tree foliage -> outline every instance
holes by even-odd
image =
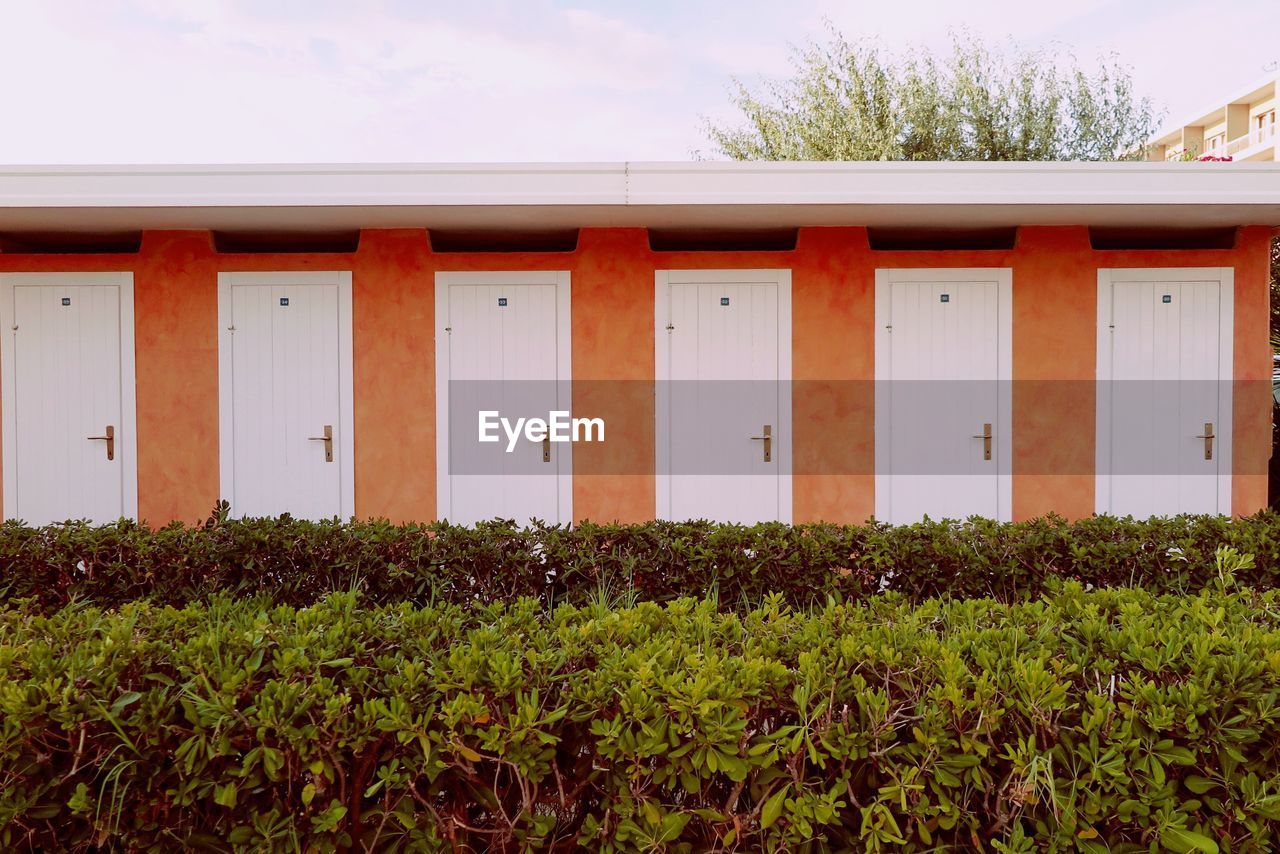
[[[834,31],[828,45],[812,44],[797,54],[795,76],[756,91],[737,80],[734,104],[747,120],[741,125],[707,125],[706,131],[721,153],[735,160],[842,160],[975,161],[1113,160],[1139,157],[1159,118],[1150,99],[1135,96],[1130,72],[1113,55],[1102,58],[1087,72],[1073,58],[1034,50],[994,51],[970,36],[956,36],[950,54],[939,57],[920,50],[895,57],[873,42],[850,42]]]

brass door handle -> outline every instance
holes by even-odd
[[[542,439],[542,462],[551,462],[551,443],[550,436],[548,435]]]
[[[1195,437],[1204,440],[1204,460],[1213,460],[1213,441],[1216,437],[1214,431],[1214,425],[1211,421],[1204,424],[1204,433]]]
[[[308,437],[309,441],[324,441],[325,462],[333,462],[333,429],[331,425],[325,425],[323,429],[323,435]]]
[[[973,435],[972,438],[979,438],[984,440],[983,445],[983,459],[989,461],[992,457],[992,427],[991,423],[983,423],[983,433]]]
[[[772,448],[772,442],[771,425],[765,424],[762,430],[763,435],[749,437],[750,440],[763,442],[763,461],[767,463],[771,462],[772,456],[771,452]]]
[[[106,456],[109,461],[114,460],[115,440],[115,430],[114,425],[107,425],[105,428],[105,435],[99,436],[90,436],[85,438],[89,440],[100,440],[106,442]]]

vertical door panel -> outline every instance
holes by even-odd
[[[669,377],[659,379],[669,381],[669,503],[671,519],[703,519],[746,524],[783,518],[780,496],[781,459],[778,451],[781,440],[779,353],[779,289],[777,283],[695,283],[670,285]],[[765,462],[760,437],[767,424],[771,430],[772,460]]]
[[[923,518],[965,518],[972,515],[998,518],[999,441],[991,440],[991,459],[984,459],[984,425],[990,424],[994,435],[998,422],[999,370],[998,287],[995,281],[894,281],[889,288],[890,307],[888,416],[890,425],[888,463],[889,519],[893,523],[915,522]]]
[[[1218,431],[1220,423],[1220,286],[1218,282],[1177,281],[1115,281],[1111,289],[1112,328],[1101,332],[1111,337],[1111,375],[1103,390],[1110,398],[1110,496],[1107,511],[1117,515],[1145,516],[1219,512],[1219,466],[1225,435],[1215,440],[1213,459],[1205,459],[1204,427],[1209,422]]]
[[[560,506],[560,478],[569,476],[562,443],[551,443],[549,461],[543,458],[543,443],[520,438],[509,453],[507,436],[500,429],[498,443],[477,443],[478,413],[483,410],[496,411],[513,423],[519,418],[547,418],[551,412],[568,408],[562,400],[568,378],[559,376],[556,284],[450,284],[448,292],[448,325],[450,442],[449,453],[450,521],[465,524],[496,518],[511,519],[523,525],[535,519],[553,523],[568,522],[567,509]]]
[[[341,516],[341,470],[342,434],[339,335],[339,288],[335,285],[262,285],[231,286],[232,336],[233,481],[235,494],[230,499],[235,513],[246,516],[290,514],[307,520]],[[333,460],[326,460],[323,437],[326,426],[332,434]]]
[[[104,285],[63,286],[17,285],[14,289],[14,415],[16,454],[16,502],[6,513],[35,525],[76,518],[105,523],[124,516],[124,467],[134,462],[125,455],[121,368],[119,287]],[[104,436],[109,425],[115,430],[114,459],[107,459],[107,442],[89,437]]]

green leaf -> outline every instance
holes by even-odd
[[[719,763],[722,770],[735,782],[739,782],[747,778],[749,771],[749,767],[746,761],[738,757],[723,753],[719,753]]]
[[[263,765],[270,779],[275,780],[279,779],[278,774],[283,769],[285,762],[284,757],[281,751],[275,748],[265,747],[262,752],[262,757]]]
[[[214,801],[219,805],[230,808],[235,807],[237,802],[237,789],[236,784],[232,783],[226,783],[228,784],[215,786]]]
[[[1217,785],[1214,781],[1204,777],[1195,775],[1191,775],[1184,779],[1184,785],[1191,791],[1196,794],[1204,794]]]
[[[88,786],[83,782],[79,782],[76,786],[75,790],[68,802],[68,806],[73,813],[78,814],[83,814],[88,812],[91,808],[91,801]]]
[[[781,813],[791,784],[785,784],[764,803],[761,814],[761,827],[767,829],[777,821]]]
[[[661,830],[657,842],[662,843],[667,843],[678,839],[688,822],[692,817],[691,813],[676,812],[665,815],[661,823]]]
[[[1215,841],[1209,837],[1199,833],[1182,828],[1169,828],[1161,834],[1161,843],[1171,850],[1180,854],[1186,854],[1186,852],[1202,852],[1206,854],[1218,854],[1220,848]]]
[[[137,701],[141,698],[142,694],[136,691],[131,691],[123,694],[112,703],[111,710],[114,713],[118,713],[126,707]]]
[[[347,808],[334,799],[329,808],[311,819],[312,826],[319,832],[330,832],[336,829],[347,813]]]

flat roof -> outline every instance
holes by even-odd
[[[505,228],[623,226],[678,227],[752,227],[863,225],[929,227],[964,226],[1067,225],[1206,227],[1244,225],[1280,226],[1280,163],[842,162],[699,162],[104,166],[0,166],[0,230],[221,229],[290,230],[403,227],[500,229]]]

